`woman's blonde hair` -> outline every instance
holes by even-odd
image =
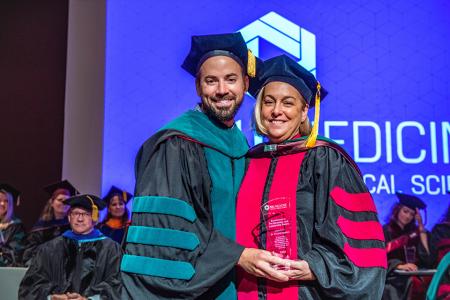
[[[11,221],[13,214],[14,204],[14,200],[12,194],[7,191],[2,189],[1,188],[0,193],[4,194],[8,201],[6,214],[4,216],[0,216],[0,223],[7,223]]]
[[[267,136],[268,134],[267,130],[264,126],[262,120],[261,114],[262,104],[262,100],[264,96],[264,86],[257,96],[253,114],[254,120],[254,125],[255,129],[258,134]],[[312,127],[308,115],[305,120],[299,124],[298,132],[299,132],[301,136],[306,136],[310,134]],[[301,101],[303,105],[301,109],[303,110],[307,104],[303,97],[301,95]]]

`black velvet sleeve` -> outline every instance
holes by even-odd
[[[194,209],[197,218],[193,223],[182,218],[168,214],[133,213],[131,226],[144,226],[171,229],[193,233],[198,237],[200,244],[193,250],[186,250],[173,247],[167,247],[130,243],[126,243],[126,254],[136,255],[157,258],[167,260],[174,260],[191,263],[196,272],[190,280],[167,278],[158,276],[138,275],[130,273],[122,272],[122,276],[124,284],[124,298],[143,299],[194,299],[220,286],[227,286],[230,272],[237,262],[244,248],[230,240],[213,228],[213,219],[210,199],[211,183],[202,146],[196,143],[177,137],[171,137],[160,143],[151,140],[142,147],[137,157],[136,164],[136,185],[135,196],[157,196],[174,198],[185,202]]]
[[[301,169],[300,189],[303,194],[298,198],[313,203],[312,217],[314,218],[312,231],[311,248],[302,258],[307,261],[317,280],[321,297],[328,299],[380,299],[384,286],[386,271],[384,267],[374,267],[358,266],[352,261],[344,250],[345,245],[358,249],[374,249],[380,253],[386,263],[383,238],[379,239],[356,239],[350,238],[343,234],[342,230],[338,224],[338,218],[341,216],[354,222],[379,221],[376,212],[358,212],[350,211],[338,205],[331,195],[334,189],[340,189],[352,195],[363,194],[370,196],[361,176],[344,155],[334,149],[327,147],[319,147],[309,151],[303,162]],[[340,200],[344,201],[358,201],[358,197]],[[379,235],[383,236],[380,224],[379,229]],[[309,235],[305,231],[304,236]]]

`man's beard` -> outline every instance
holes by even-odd
[[[242,104],[243,101],[242,101],[238,103],[238,102],[234,100],[232,106],[228,108],[218,108],[212,105],[211,105],[205,101],[202,101],[202,108],[205,113],[210,117],[217,120],[217,121],[224,122],[233,120],[239,109]]]

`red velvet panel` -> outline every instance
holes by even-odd
[[[348,243],[345,243],[344,248],[344,252],[347,256],[356,266],[364,268],[365,267],[378,267],[387,268],[387,263],[386,250],[381,248],[355,248],[351,247]]]
[[[376,212],[376,208],[373,200],[369,192],[363,193],[350,193],[337,186],[333,188],[330,194],[335,203],[345,209],[349,211],[356,212]]]
[[[384,241],[385,239],[381,224],[377,221],[367,221],[359,222],[350,220],[340,215],[337,221],[337,224],[345,236],[349,238],[361,240],[377,240]]]

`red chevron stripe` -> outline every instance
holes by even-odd
[[[344,252],[347,256],[355,265],[362,268],[375,267],[381,267],[385,269],[387,268],[387,263],[386,250],[382,248],[355,248],[351,247],[348,243],[345,243],[344,248]]]
[[[345,236],[349,238],[360,240],[377,240],[384,241],[385,239],[381,224],[377,221],[362,221],[362,222],[350,220],[340,215],[337,221],[337,224]]]
[[[450,284],[446,283],[444,283],[439,286],[437,294],[438,299],[449,299],[450,297]],[[440,298],[442,297],[447,297],[445,298]]]
[[[331,191],[330,195],[336,204],[349,211],[356,212],[377,212],[375,205],[371,196],[369,192],[361,193],[349,193],[337,186]]]

